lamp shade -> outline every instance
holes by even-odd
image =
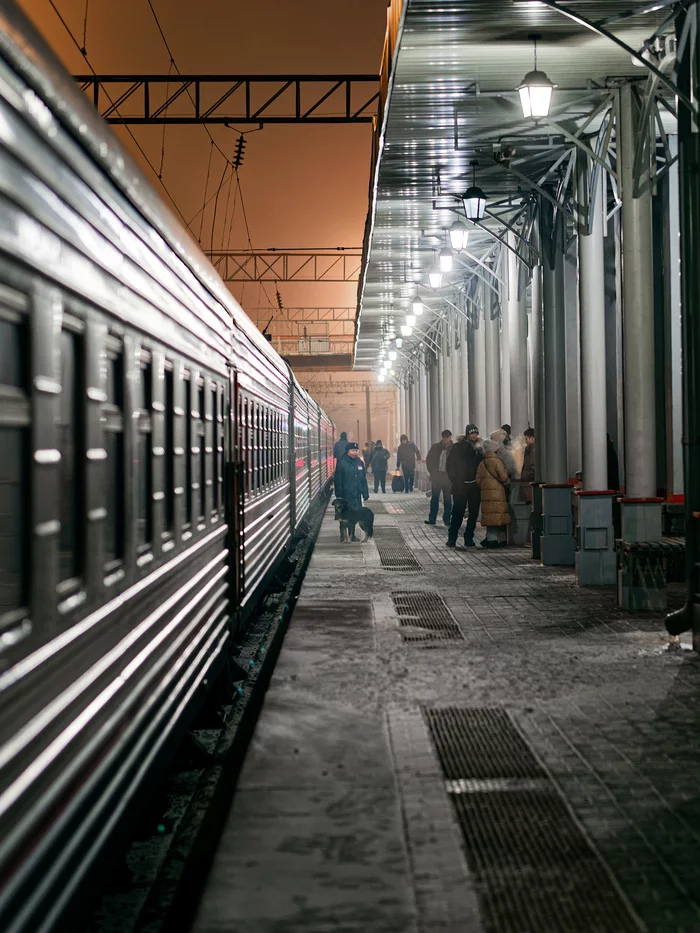
[[[396,337],[395,340],[395,345],[399,350],[402,346],[402,342],[403,343],[402,337]]]
[[[430,270],[429,275],[429,279],[430,285],[433,289],[437,289],[441,287],[442,283],[442,272],[439,266]]]
[[[393,362],[397,359],[397,355],[396,351],[389,351],[388,355],[388,359]]]
[[[452,271],[453,265],[453,257],[452,252],[447,246],[440,251],[439,258],[440,268],[442,272],[448,272]]]
[[[415,325],[416,321],[416,317],[413,315],[407,315],[405,321],[406,319],[406,324],[410,327],[416,326]]]
[[[481,188],[473,184],[466,192],[463,197],[464,208],[467,218],[472,221],[482,220],[484,216],[487,197]]]
[[[553,89],[556,87],[543,71],[533,70],[526,75],[518,89],[524,117],[529,118],[545,117],[549,114]]]
[[[385,377],[384,373],[379,373],[378,376],[378,381],[380,382],[384,382],[386,377]]]
[[[417,297],[413,299],[412,306],[412,311],[413,315],[418,316],[422,315],[423,311],[423,304],[420,298]]]
[[[401,331],[402,337],[410,337],[412,333],[412,327],[407,325],[402,325],[401,327]]]
[[[455,221],[451,226],[449,230],[450,241],[453,249],[457,251],[465,250],[468,240],[468,228],[460,221]]]

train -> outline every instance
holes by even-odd
[[[5,933],[42,933],[53,929],[150,773],[183,730],[231,655],[266,588],[333,473],[334,425],[238,305],[216,272],[159,198],[29,21],[11,0],[0,3],[0,928]]]

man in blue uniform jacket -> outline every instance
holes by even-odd
[[[369,494],[365,468],[357,443],[349,442],[345,455],[341,457],[336,466],[334,481],[335,496],[346,500],[349,506],[354,509],[362,508],[362,500],[368,501]],[[355,525],[350,525],[349,530],[353,541],[358,540],[354,533]]]

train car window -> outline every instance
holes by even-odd
[[[191,528],[193,517],[193,471],[192,467],[193,451],[193,420],[191,390],[191,376],[189,371],[185,371],[183,375],[184,385],[185,436],[185,476],[184,499],[184,517],[183,530],[187,531]]]
[[[257,492],[260,484],[259,465],[259,406],[257,402],[252,402],[252,409],[253,418],[252,423],[252,480],[253,490]]]
[[[59,500],[60,529],[59,544],[59,582],[65,582],[79,577],[81,557],[82,503],[84,450],[81,402],[84,398],[83,371],[82,335],[65,328],[60,333],[61,390],[56,411],[57,417],[56,429],[58,448],[60,453],[59,470],[60,495]]]
[[[173,535],[175,520],[175,393],[174,370],[171,362],[166,361],[164,375],[165,431],[165,461],[164,465],[165,499],[164,534],[169,537]]]
[[[212,449],[212,493],[211,514],[214,518],[218,515],[219,475],[219,409],[217,393],[217,388],[215,385],[211,390],[212,433],[211,431]]]
[[[104,445],[107,452],[107,459],[105,465],[105,501],[107,513],[104,528],[104,547],[105,567],[107,571],[114,569],[114,564],[124,558],[124,528],[123,507],[125,487],[124,478],[124,361],[120,343],[116,340],[108,339],[106,354],[106,375],[105,384],[107,400],[102,406],[101,418],[104,432]]]
[[[152,365],[150,354],[142,350],[137,389],[137,398],[136,403],[138,415],[136,424],[135,471],[137,496],[136,525],[136,536],[137,548],[143,550],[151,546],[152,538],[152,508],[153,494],[152,443],[152,392],[153,388]]]
[[[198,389],[198,404],[199,418],[197,423],[199,460],[198,483],[199,494],[198,505],[198,518],[200,523],[206,521],[206,449],[207,445],[205,413],[205,390],[204,381],[201,379]]]
[[[217,505],[218,514],[223,515],[223,500],[225,464],[225,435],[226,391],[223,386],[219,388],[219,414],[217,430],[217,458],[219,463],[218,472]]]
[[[30,406],[27,392],[27,372],[28,336],[24,319],[0,305],[0,449],[2,453],[0,460],[0,628],[17,623],[16,612],[28,602],[27,584],[29,560],[28,550],[29,540],[29,440]]]

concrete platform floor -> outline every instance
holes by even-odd
[[[340,544],[331,509],[327,513],[239,783],[194,926],[195,933],[436,933],[472,933],[648,930],[655,933],[700,931],[700,659],[688,649],[668,653],[661,617],[620,613],[611,590],[579,590],[569,569],[542,568],[523,550],[446,549],[444,526],[426,527],[427,498],[418,493],[372,496],[378,538],[367,544]],[[514,728],[471,734],[475,771],[448,782],[439,764],[422,706],[498,711]],[[402,593],[441,596],[458,628],[448,640],[426,641],[424,630],[399,626]],[[382,569],[378,548],[394,528],[422,569],[409,571]],[[586,920],[586,904],[601,907],[595,920]],[[508,777],[508,754],[517,757],[515,777]],[[587,888],[591,860],[599,881]]]

